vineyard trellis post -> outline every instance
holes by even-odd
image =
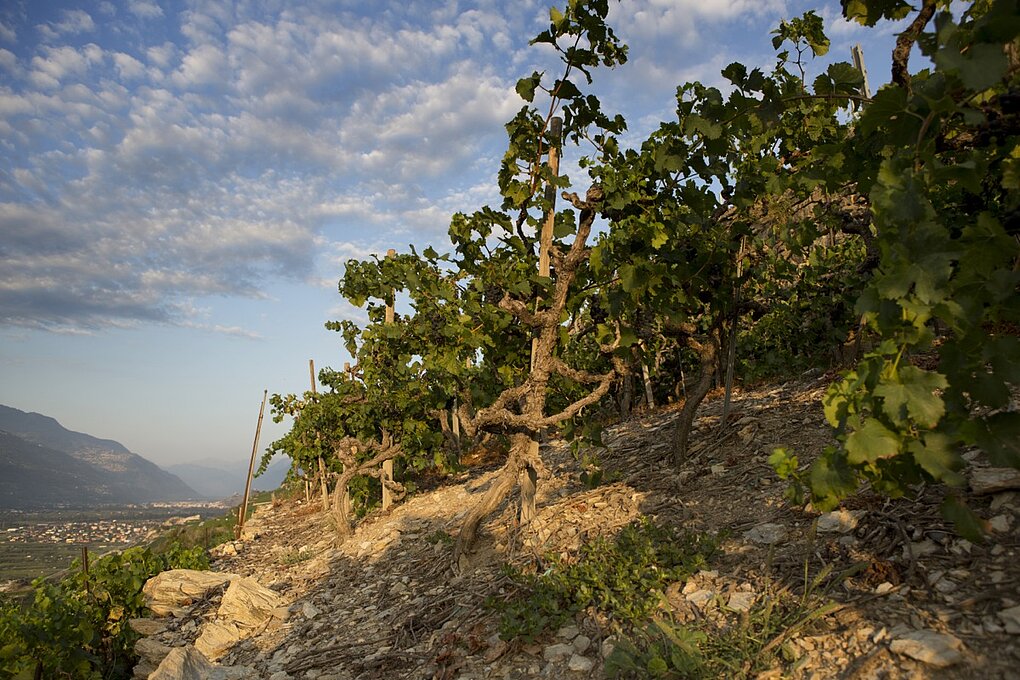
[[[255,458],[258,446],[261,428],[268,391],[264,389],[264,394],[258,417],[257,425],[246,482],[245,490],[242,503],[239,509],[237,527],[235,533],[238,539],[241,537],[247,511],[250,491],[254,469]]]
[[[382,474],[381,478],[382,488],[382,509],[385,510],[389,509],[393,502],[393,495],[388,485],[393,482],[394,476],[394,471],[393,459],[391,458],[382,463]],[[394,323],[395,317],[395,293],[390,291],[387,301],[385,312],[385,323],[390,324]],[[385,256],[389,259],[395,257],[396,253],[395,249],[390,248]]]

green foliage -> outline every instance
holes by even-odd
[[[558,627],[582,611],[591,608],[622,624],[631,624],[645,617],[657,603],[659,593],[670,583],[683,580],[705,566],[717,547],[716,541],[705,535],[682,533],[658,526],[645,519],[623,528],[612,541],[601,536],[583,546],[575,562],[552,557],[548,568],[543,573],[527,574],[507,566],[507,572],[519,592],[510,601],[490,600],[489,606],[500,612],[500,635],[507,640],[519,638],[531,641],[544,632]]]
[[[1020,380],[1020,341],[1012,330],[1020,317],[1020,247],[1015,234],[1020,195],[1010,173],[1020,140],[1014,101],[1020,82],[1017,70],[1008,71],[1004,48],[1020,36],[1017,2],[996,0],[970,5],[958,21],[946,10],[935,16],[933,31],[918,38],[922,51],[934,61],[935,69],[913,74],[906,86],[887,85],[862,112],[855,137],[844,146],[847,157],[853,153],[852,144],[879,151],[860,158],[857,172],[848,176],[868,193],[881,259],[871,282],[858,301],[857,310],[880,342],[855,369],[832,386],[825,398],[825,412],[840,441],[813,465],[808,477],[818,508],[830,508],[862,481],[891,496],[909,494],[917,482],[940,483],[950,488],[963,486],[961,445],[981,445],[995,464],[1020,467],[1016,442],[1006,434],[1020,429],[1020,413],[1003,411]],[[901,13],[902,3],[855,2],[846,4],[848,14],[871,25],[876,17]],[[981,533],[973,517],[952,496],[942,508],[967,536]],[[934,369],[911,364],[913,356],[935,351],[939,365]]]
[[[164,570],[176,568],[207,569],[209,565],[205,550],[174,545],[161,554],[139,546],[107,555],[90,563],[87,577],[79,560],[71,565],[71,574],[55,584],[41,578],[33,582],[34,598],[31,605],[22,610],[13,606],[0,609],[0,678],[13,678],[40,672],[44,678],[95,678],[128,677],[134,662],[132,647],[137,636],[127,625],[128,620],[142,615],[144,604],[141,588],[148,579]]]
[[[769,590],[758,597],[749,610],[743,613],[724,611],[688,624],[677,623],[668,612],[651,617],[645,625],[619,641],[605,663],[606,676],[610,678],[753,678],[784,663],[787,649],[775,642],[819,619],[833,609],[817,597],[795,597],[790,592]]]

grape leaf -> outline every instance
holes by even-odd
[[[875,418],[867,418],[862,425],[848,436],[845,444],[848,454],[848,461],[852,464],[872,463],[881,459],[894,457],[899,453],[900,445],[900,440],[897,434],[887,428]]]

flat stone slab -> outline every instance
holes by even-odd
[[[903,635],[893,640],[890,644],[891,651],[939,668],[949,667],[963,659],[963,644],[956,636],[925,630],[918,630]]]
[[[970,483],[971,489],[976,495],[988,494],[1015,489],[1020,489],[1020,470],[1012,468],[985,467],[973,469],[970,476]]]
[[[146,606],[157,616],[180,615],[185,606],[205,597],[209,592],[239,578],[236,574],[184,569],[175,569],[162,572],[145,583],[142,591],[146,599]]]

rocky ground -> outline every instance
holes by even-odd
[[[583,542],[647,515],[664,524],[725,536],[711,569],[668,591],[663,605],[675,620],[735,612],[776,591],[803,592],[805,573],[823,576],[814,588],[832,604],[825,617],[783,636],[784,662],[759,678],[1014,678],[1020,665],[1020,498],[1018,474],[995,475],[976,452],[967,454],[978,470],[968,501],[992,530],[987,541],[976,545],[956,536],[940,517],[930,492],[922,491],[919,500],[889,500],[866,492],[850,498],[840,512],[821,515],[783,501],[783,487],[765,460],[779,444],[808,458],[831,441],[818,404],[827,383],[824,379],[736,392],[730,425],[720,431],[721,398],[707,400],[697,424],[690,458],[677,474],[670,465],[670,435],[675,412],[670,408],[609,428],[600,457],[607,481],[593,490],[581,482],[581,468],[566,446],[554,443],[542,450],[553,477],[540,483],[537,522],[515,529],[512,501],[488,520],[470,565],[456,575],[451,568],[453,544],[461,520],[495,476],[495,467],[477,468],[430,492],[413,495],[387,513],[376,513],[361,521],[352,536],[340,542],[318,504],[290,501],[260,508],[240,541],[218,548],[214,569],[222,574],[190,589],[172,583],[179,597],[160,611],[167,615],[134,624],[148,636],[139,645],[145,661],[135,675],[160,680],[176,677],[336,680],[352,678],[579,678],[600,676],[615,639],[597,617],[584,616],[531,645],[500,641],[496,615],[482,605],[488,596],[506,596],[510,584],[499,565],[525,564],[551,552],[569,556]],[[172,662],[153,672],[169,652]]]

